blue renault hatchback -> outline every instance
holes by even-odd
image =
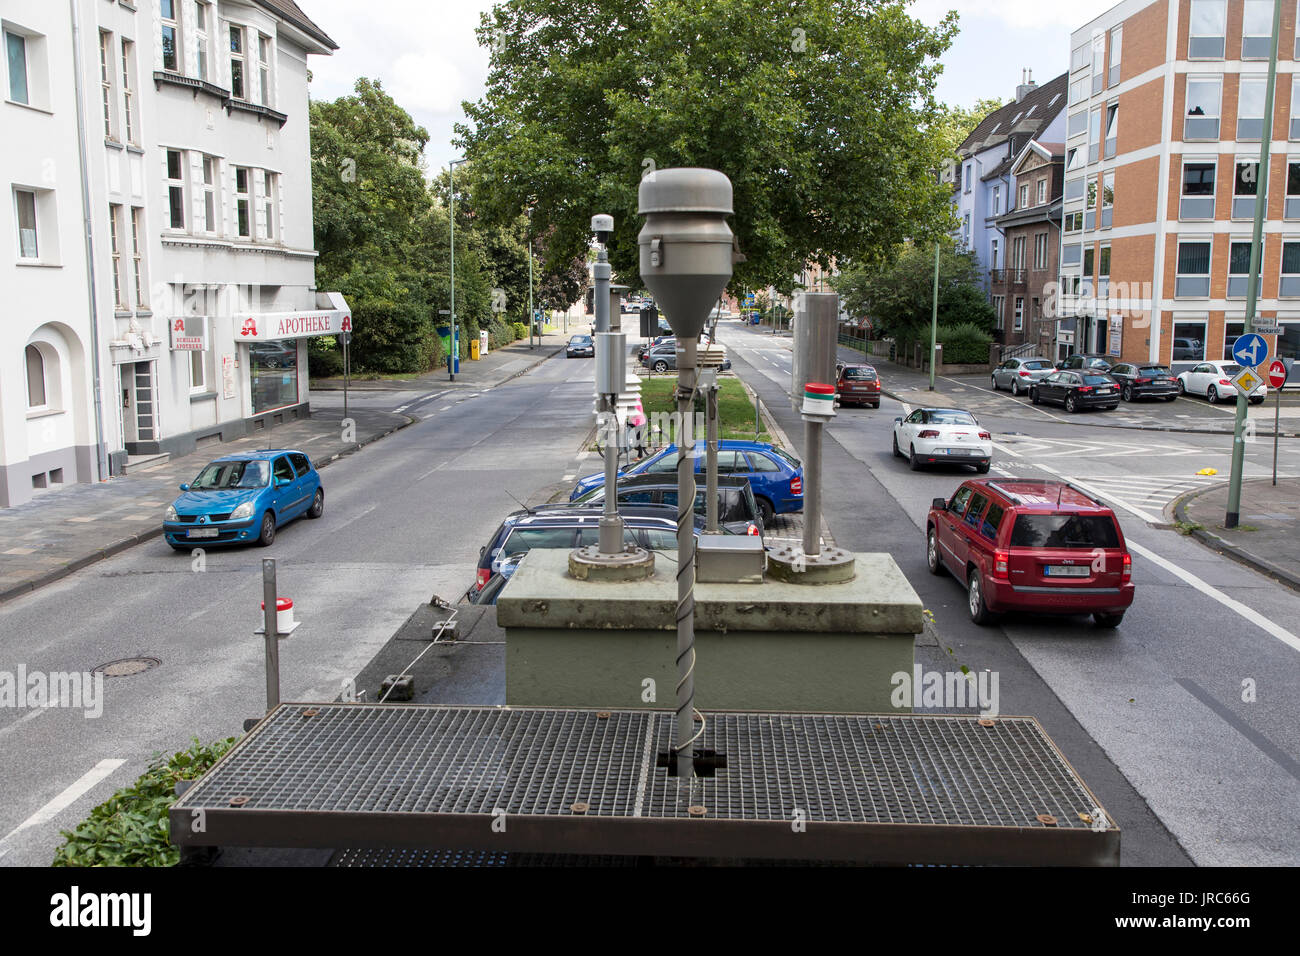
[[[718,474],[748,478],[765,525],[769,525],[775,515],[803,511],[802,464],[784,451],[768,443],[739,440],[720,440],[718,459]],[[642,474],[666,474],[676,472],[676,445],[670,444],[660,451],[636,463],[619,473],[619,477]],[[604,483],[604,473],[597,473],[580,478],[569,497],[571,502]],[[703,471],[705,458],[705,441],[696,442],[695,471],[699,473]]]
[[[278,528],[302,515],[317,519],[324,511],[324,494],[320,477],[307,455],[297,450],[273,449],[224,456],[209,463],[190,484],[180,485],[182,493],[166,510],[163,527],[168,545],[183,552],[200,545],[258,542],[262,547],[272,544]]]

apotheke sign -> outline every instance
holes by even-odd
[[[304,312],[266,313],[237,313],[232,317],[236,341],[255,341],[276,340],[339,334],[352,331],[352,322],[350,312],[345,310],[317,310]]]

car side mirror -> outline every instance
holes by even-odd
[[[894,421],[897,425],[898,424],[903,422],[903,418],[900,416],[897,417],[895,417]]]
[[[282,477],[274,477],[274,482],[273,486],[277,488],[281,487],[287,483]]]
[[[187,492],[190,487],[188,483],[183,483],[179,485],[179,490],[182,492]]]
[[[947,502],[944,498],[938,497],[933,499],[931,507],[938,510],[947,510]]]

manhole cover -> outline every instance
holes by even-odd
[[[160,659],[149,657],[140,657],[117,660],[95,667],[94,672],[103,674],[107,677],[124,677],[136,675],[161,664]]]

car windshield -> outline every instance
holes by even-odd
[[[591,344],[592,340],[591,336],[583,335],[575,335],[570,339],[570,344],[575,345],[584,345]]]
[[[862,367],[850,367],[844,370],[843,378],[847,380],[874,381],[877,376],[874,369]]]
[[[503,555],[507,556],[524,553],[534,548],[566,548],[572,546],[575,527],[571,526],[560,527],[513,529],[502,548]]]
[[[1030,370],[1041,370],[1052,366],[1046,361],[1028,361],[1023,363],[1023,368]]]
[[[929,413],[927,424],[976,424],[975,419],[968,412],[949,410],[934,410]]]
[[[1097,385],[1109,383],[1113,380],[1108,375],[1094,374],[1089,373],[1082,376],[1084,383],[1090,385]]]
[[[1010,542],[1013,547],[1049,548],[1119,548],[1119,541],[1113,518],[1106,515],[1081,515],[1073,514],[1029,515],[1017,515]]]
[[[248,489],[265,487],[269,480],[269,463],[264,460],[231,460],[212,462],[203,469],[190,486],[190,490]]]

